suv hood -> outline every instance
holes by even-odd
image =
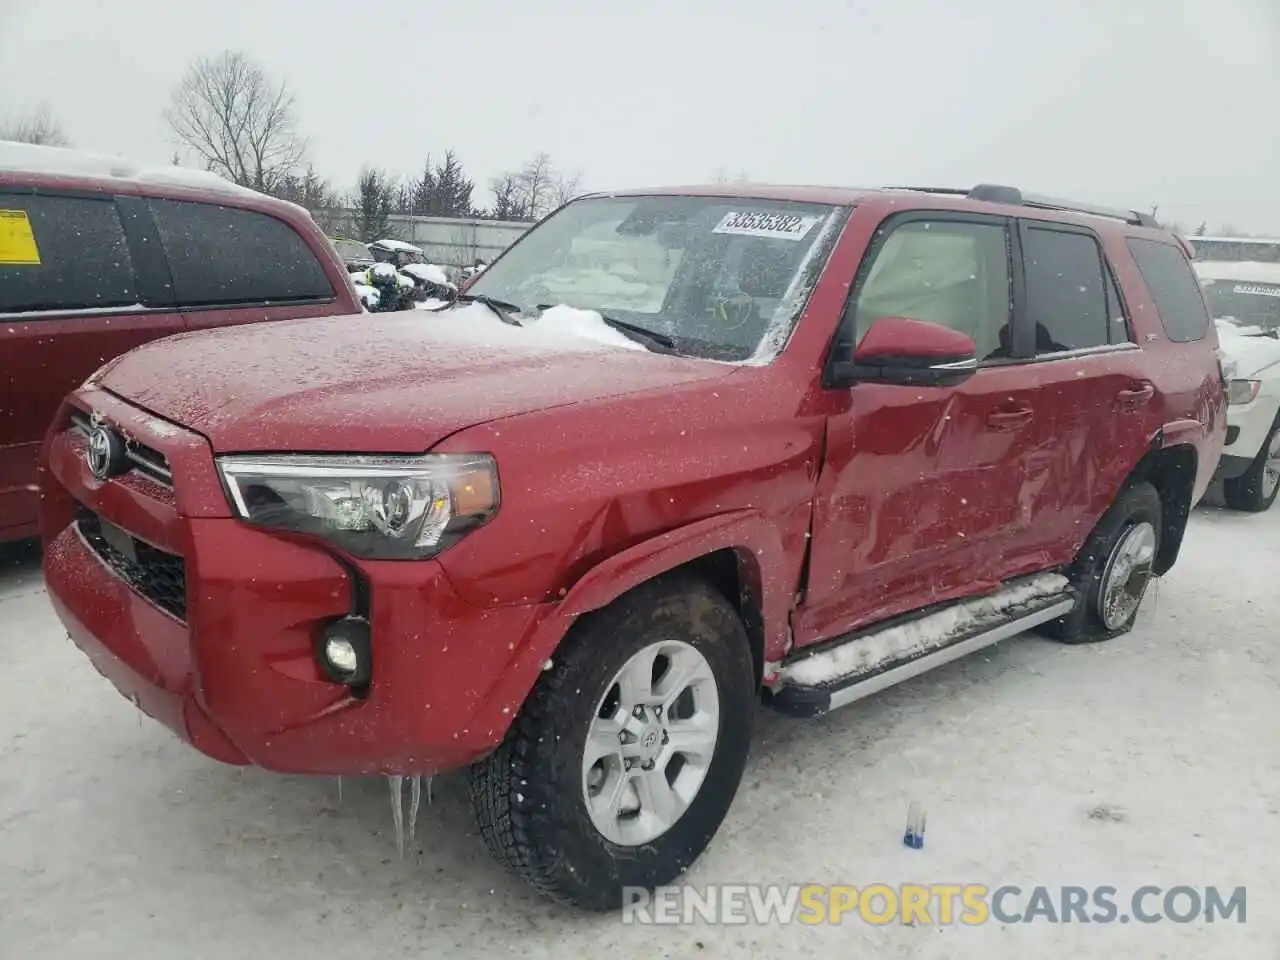
[[[1216,324],[1218,334],[1219,350],[1224,366],[1230,365],[1229,377],[1248,379],[1260,371],[1280,362],[1280,340],[1264,334],[1250,335],[1228,321],[1218,320]]]
[[[96,384],[160,417],[205,435],[217,453],[270,452],[421,453],[456,431],[475,424],[540,409],[725,377],[736,368],[713,362],[652,353],[601,323],[596,315],[572,311],[574,324],[544,324],[551,311],[525,329],[506,325],[484,306],[473,305],[436,313],[421,311],[259,323],[173,336],[130,351],[99,375]]]

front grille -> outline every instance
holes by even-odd
[[[126,454],[136,471],[163,486],[172,488],[172,473],[166,455],[132,438],[125,437]],[[71,414],[72,428],[87,438],[91,430],[90,415],[75,409]]]
[[[118,533],[131,543],[133,556],[129,556],[110,541],[104,533],[102,520],[90,511],[82,510],[77,521],[78,530],[88,545],[113,572],[153,604],[178,619],[185,622],[187,612],[185,566],[183,558],[154,547],[123,532]]]

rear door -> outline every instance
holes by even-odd
[[[1095,233],[1086,228],[1028,219],[1018,224],[1025,280],[1025,323],[1034,348],[1035,390],[1029,395],[1033,413],[1032,440],[1044,464],[1044,483],[1029,493],[1030,526],[1024,546],[1043,555],[1046,566],[1070,562],[1148,446],[1147,417],[1156,393],[1145,369],[1145,357],[1136,342],[1112,268]]]
[[[257,211],[205,203],[153,198],[149,203],[172,276],[174,295],[191,330],[244,323],[334,313],[338,298],[334,286],[313,250],[291,225],[282,220]]]
[[[37,504],[36,465],[40,443],[63,398],[108,360],[141,343],[181,331],[182,319],[166,302],[163,267],[148,221],[131,198],[88,192],[0,190],[0,358],[0,541],[34,534]]]

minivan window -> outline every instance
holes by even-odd
[[[879,247],[870,268],[857,293],[854,310],[855,342],[859,342],[873,324],[884,317],[899,317],[937,323],[973,338],[978,359],[992,359],[1007,356],[1011,345],[1009,327],[1011,312],[1010,279],[1007,230],[1000,225],[940,219],[907,221],[893,229]]]
[[[0,193],[0,217],[4,217],[6,242],[0,254],[0,314],[32,312],[105,309],[132,306],[138,299],[131,260],[118,212],[113,200],[51,195]]]
[[[150,202],[173,279],[175,295],[180,307],[280,303],[330,299],[335,293],[319,261],[299,235],[284,221],[252,211],[195,202],[156,200]]]
[[[1167,336],[1174,342],[1190,342],[1202,339],[1208,329],[1209,319],[1200,285],[1188,260],[1180,249],[1172,245],[1146,239],[1130,238],[1127,242],[1145,283],[1153,298]]]
[[[1108,303],[1101,252],[1096,241],[1088,234],[1029,226],[1022,235],[1024,258],[1027,314],[1034,326],[1037,355],[1103,346],[1109,343]]]

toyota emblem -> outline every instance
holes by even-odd
[[[123,439],[113,431],[95,418],[90,430],[85,459],[92,475],[99,481],[104,481],[115,475],[124,472],[127,462],[127,456]]]

